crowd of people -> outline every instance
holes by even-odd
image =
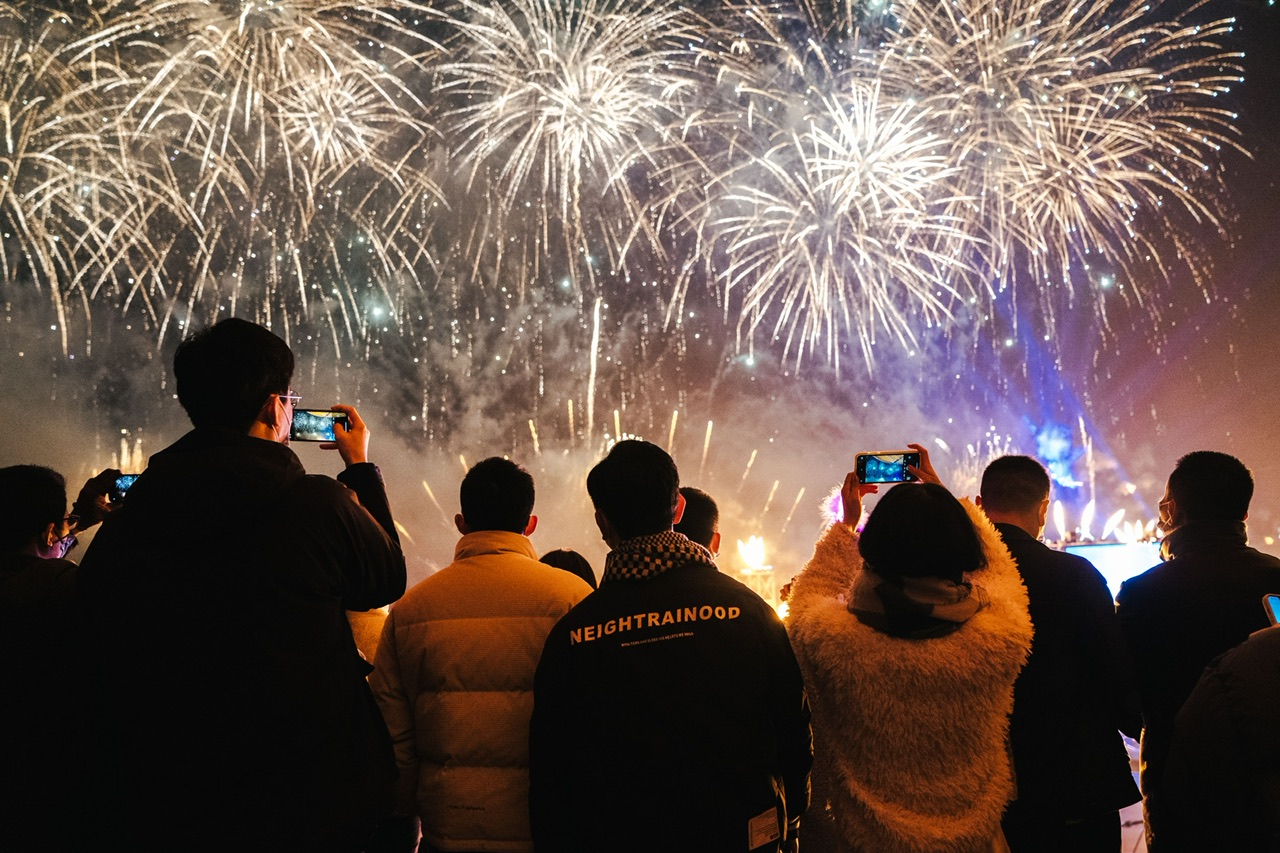
[[[880,489],[848,473],[842,487],[843,519],[827,528],[791,585],[786,623],[754,592],[717,568],[719,514],[710,495],[681,485],[675,460],[660,447],[637,439],[616,442],[585,479],[607,556],[599,577],[582,556],[559,548],[537,557],[534,478],[516,463],[496,456],[475,464],[461,481],[454,561],[406,591],[405,561],[379,469],[369,459],[369,432],[356,409],[344,405],[331,443],[346,467],[336,479],[307,473],[287,443],[295,405],[293,353],[267,328],[230,318],[187,337],[174,355],[175,388],[194,429],[153,458],[124,498],[112,495],[117,470],[88,481],[68,513],[65,480],[51,469],[21,464],[0,471],[0,851],[582,852],[791,853],[805,851],[1117,853],[1121,808],[1142,799],[1151,853],[1221,849],[1280,852],[1280,628],[1269,628],[1262,596],[1280,592],[1280,561],[1247,546],[1245,524],[1254,481],[1239,459],[1206,450],[1179,459],[1160,505],[1164,562],[1123,584],[1116,603],[1093,565],[1041,543],[1052,483],[1036,459],[1008,455],[990,463],[973,502],[952,496],[919,445],[915,481],[887,488],[867,515],[863,500]],[[1141,795],[1131,774],[1123,734],[1142,738]],[[80,531],[102,524],[79,566],[67,559]]]

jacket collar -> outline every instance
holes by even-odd
[[[483,530],[464,534],[455,547],[455,561],[477,556],[506,553],[516,554],[537,560],[538,556],[529,539],[523,535],[509,531],[493,530]]]
[[[993,525],[999,533],[1002,539],[1007,543],[1011,541],[1025,541],[1037,542],[1041,541],[1019,526],[1011,523],[998,522]]]
[[[1244,547],[1247,543],[1247,534],[1245,521],[1227,521],[1205,520],[1186,523],[1166,535],[1161,545],[1162,556],[1168,560],[1199,551],[1216,551],[1226,549]]]

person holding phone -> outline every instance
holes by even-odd
[[[788,630],[804,676],[813,712],[814,741],[813,807],[804,827],[805,847],[858,851],[946,851],[966,853],[1007,849],[1000,826],[1001,814],[1015,792],[1007,739],[1014,681],[1028,656],[1032,635],[1027,595],[1011,557],[990,522],[973,506],[959,501],[939,483],[923,447],[911,445],[923,455],[911,474],[924,482],[895,485],[883,495],[858,534],[863,496],[882,487],[860,483],[856,470],[847,473],[842,487],[843,521],[832,524],[817,543],[813,557],[790,585]]]
[[[73,774],[67,772],[83,759],[74,736],[81,712],[83,641],[76,609],[76,564],[68,559],[81,533],[98,523],[110,508],[105,497],[118,472],[112,468],[87,481],[69,513],[64,478],[52,469],[34,464],[0,467],[0,850],[54,853],[81,849],[88,827],[81,822],[82,810]]]
[[[232,317],[185,338],[173,356],[177,395],[195,428],[153,457],[118,509],[113,510],[84,557],[79,580],[94,646],[91,689],[94,751],[89,771],[97,793],[94,840],[109,849],[216,851],[243,849],[361,851],[379,817],[389,811],[395,767],[389,736],[365,678],[371,668],[356,651],[345,611],[372,609],[396,600],[406,588],[405,563],[378,468],[368,461],[369,431],[354,407],[340,405],[348,426],[337,425],[333,444],[346,467],[337,479],[308,474],[287,444],[297,395],[289,389],[295,362],[286,342],[262,326]]]

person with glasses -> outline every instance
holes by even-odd
[[[65,558],[76,545],[76,535],[97,523],[107,509],[106,493],[119,471],[109,470],[89,481],[76,502],[86,515],[68,513],[64,477],[55,471],[35,464],[0,468],[0,768],[0,849],[11,851],[64,851],[82,844],[74,771],[82,759],[72,736],[77,724],[81,650],[77,628],[75,585],[76,564]]]
[[[94,641],[93,715],[95,835],[105,849],[327,851],[362,851],[379,817],[390,810],[396,771],[390,738],[365,678],[371,668],[358,654],[346,613],[374,609],[400,598],[406,586],[405,562],[379,470],[369,459],[369,429],[352,406],[334,406],[348,416],[330,446],[346,466],[337,478],[309,474],[287,443],[297,393],[292,387],[294,356],[283,340],[262,326],[232,317],[185,338],[173,356],[177,396],[195,428],[150,459],[149,465],[91,543],[80,569],[80,584]]]

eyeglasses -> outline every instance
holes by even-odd
[[[64,517],[65,523],[71,528],[75,528],[78,524],[80,520],[79,516],[75,514],[69,514]]]
[[[297,394],[291,389],[287,392],[289,393],[275,395],[281,400],[284,401],[286,400],[291,402],[296,407],[297,403],[301,400],[301,395]]]

